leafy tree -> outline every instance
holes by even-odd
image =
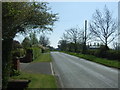
[[[36,36],[36,35],[35,31],[34,33],[30,33],[29,38],[30,36],[30,41],[31,45],[33,45],[38,44],[38,40]]]
[[[61,49],[59,50],[66,51],[67,50],[67,46],[68,42],[67,40],[61,40],[57,43],[60,45],[57,46]]]
[[[30,39],[27,37],[25,37],[22,43],[23,48],[26,49],[30,47],[31,47]]]
[[[49,45],[50,43],[49,38],[44,35],[41,35],[39,41],[39,43],[45,47]]]
[[[17,50],[17,49],[22,47],[22,45],[18,42],[20,41],[13,40],[12,47],[13,50]]]
[[[109,9],[105,6],[104,11],[103,13],[98,10],[96,10],[96,11],[93,15],[93,19],[91,23],[90,24],[90,28],[91,34],[92,32],[94,36],[98,38],[97,39],[101,41],[106,47],[107,48],[109,43],[110,43],[114,40],[117,35],[116,33],[115,33],[117,29],[117,25],[115,21],[113,20],[112,15],[112,14]]]
[[[27,32],[25,31],[30,30],[28,28],[34,29],[37,28],[36,30],[40,31],[49,30],[51,31],[52,29],[52,25],[54,25],[54,22],[57,21],[57,14],[54,14],[47,11],[51,9],[47,7],[47,3],[42,2],[38,3],[32,2],[3,2],[2,5],[2,45],[3,43],[2,52],[3,53],[2,55],[3,59],[2,64],[3,77],[2,86],[3,84],[3,89],[5,89],[7,85],[8,77],[10,75],[11,61],[11,53],[13,38],[15,37],[16,33],[23,32]]]

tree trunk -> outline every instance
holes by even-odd
[[[7,40],[3,40],[2,43],[2,88],[5,90],[7,87],[8,80],[10,73],[11,68],[10,70],[11,67],[11,57],[12,43],[13,39],[5,39]]]
[[[107,51],[108,49],[108,45],[107,38],[105,38],[105,47]]]

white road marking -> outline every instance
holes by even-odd
[[[54,76],[53,68],[52,63],[51,61],[50,63],[52,74]]]

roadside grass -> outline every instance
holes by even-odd
[[[27,89],[29,90],[29,88],[57,88],[56,80],[54,76],[50,75],[42,74],[38,74],[34,73],[36,74],[31,73],[21,72],[19,76],[14,76],[9,79],[18,79],[16,80],[20,79],[31,80],[31,82],[29,84]]]
[[[45,53],[43,53],[40,55],[39,56],[37,59],[33,60],[33,62],[51,62],[52,60],[49,52]]]
[[[33,73],[23,72],[21,70],[20,75],[16,76],[13,76],[9,78],[11,79],[18,80],[22,79],[23,80],[31,80],[31,82],[29,84],[27,89],[24,90],[28,90],[32,88],[34,89],[35,88],[57,88],[58,87],[56,79],[53,75],[41,74],[37,73]],[[52,60],[50,54],[51,53],[42,53],[38,56],[39,57],[35,59],[32,63],[37,62],[51,62]]]
[[[88,55],[77,53],[67,52],[63,52],[65,53],[76,56],[82,58],[86,59],[87,60],[95,62],[101,64],[111,67],[120,69],[120,62],[116,60],[110,60],[102,58],[98,58],[98,57],[92,55]]]

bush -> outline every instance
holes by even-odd
[[[101,49],[92,50],[88,50],[87,53],[87,54],[97,56],[95,57],[107,58],[105,59],[116,60],[120,60],[120,51],[114,50],[112,50],[108,49],[110,50],[105,50],[105,48],[101,48]]]
[[[38,47],[32,47],[33,51],[33,60],[37,59],[41,54],[41,49]]]
[[[120,60],[120,51],[114,50],[109,50],[105,53],[107,54],[106,57],[106,58],[114,60]]]
[[[22,49],[19,49],[12,51],[12,56],[14,56],[21,57],[25,55],[25,50],[21,48]]]
[[[23,49],[19,49],[20,54],[20,58],[21,57],[25,55],[25,50]]]
[[[95,55],[96,51],[97,50],[87,50],[87,54],[91,55]]]
[[[108,52],[109,48],[103,45],[101,45],[99,50],[97,51],[96,56],[104,58],[106,58],[107,54],[107,50]]]
[[[16,76],[20,75],[20,71],[18,70],[12,69],[10,77],[11,76]]]

